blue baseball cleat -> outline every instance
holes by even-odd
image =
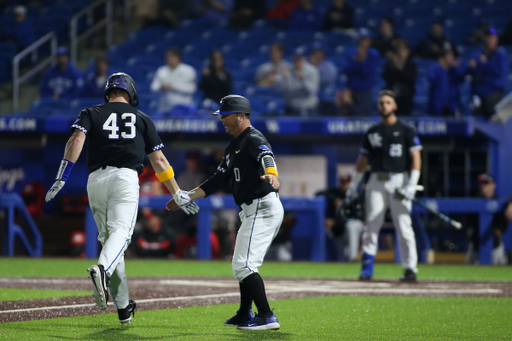
[[[276,316],[272,312],[272,316],[268,318],[265,318],[256,314],[252,323],[248,323],[243,325],[238,325],[238,329],[249,330],[276,330],[280,328],[280,325]]]
[[[370,280],[373,276],[373,272],[374,266],[375,256],[370,255],[365,253],[363,253],[362,258],[362,268],[360,273],[359,280]]]
[[[240,312],[240,310],[237,310],[236,315],[235,315],[224,322],[225,325],[232,326],[245,325],[253,322],[254,318],[253,311],[252,313],[252,308],[250,307],[247,312],[243,313]]]

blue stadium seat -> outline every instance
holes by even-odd
[[[34,113],[34,115],[37,111],[40,115],[49,115],[53,114],[57,110],[69,110],[71,100],[63,99],[44,98],[40,98],[32,101],[30,111]]]
[[[71,101],[69,107],[74,111],[80,110],[89,107],[105,103],[103,102],[105,101],[101,98],[93,97],[85,97],[77,99]]]

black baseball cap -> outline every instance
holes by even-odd
[[[483,173],[483,174],[478,175],[478,179],[479,183],[484,184],[495,183],[495,180],[493,176],[487,173]]]
[[[251,115],[251,105],[248,99],[243,96],[239,95],[228,95],[221,99],[219,109],[211,115],[226,115],[234,113],[244,113],[247,115]]]

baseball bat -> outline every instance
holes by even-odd
[[[461,229],[462,228],[462,224],[461,223],[450,218],[444,214],[437,211],[428,206],[417,198],[413,198],[411,201],[415,204],[425,209],[434,215],[438,217],[444,221],[450,224],[457,229]],[[405,198],[403,193],[398,189],[396,189],[396,195],[401,198]]]

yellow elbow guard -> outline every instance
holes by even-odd
[[[174,172],[172,167],[169,167],[168,169],[160,173],[155,173],[159,180],[162,182],[168,181],[174,177]]]
[[[272,167],[267,167],[265,170],[265,175],[272,174],[276,176],[277,178],[278,176],[278,172],[276,168]]]

